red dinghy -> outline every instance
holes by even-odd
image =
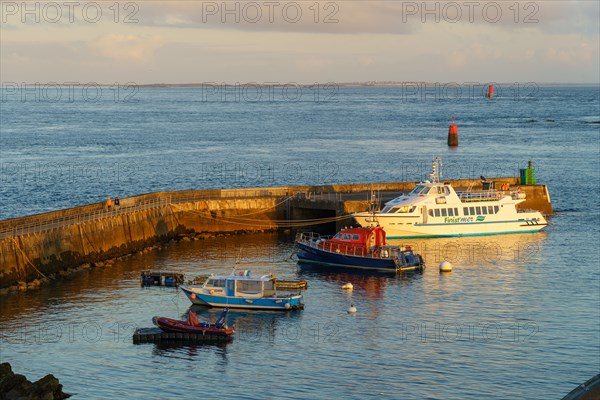
[[[227,326],[226,322],[228,309],[226,308],[221,314],[215,324],[211,324],[206,322],[200,322],[194,312],[190,310],[186,321],[177,320],[164,317],[155,316],[152,320],[154,324],[165,332],[178,333],[184,333],[205,334],[223,336],[230,336],[234,334],[234,329]]]

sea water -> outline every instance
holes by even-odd
[[[538,399],[559,398],[600,371],[599,172],[600,100],[598,86],[549,86],[517,91],[506,88],[498,99],[417,92],[403,87],[335,88],[316,96],[314,89],[305,89],[299,98],[279,97],[254,99],[210,97],[200,88],[141,88],[126,99],[108,93],[95,101],[85,98],[38,101],[2,96],[0,132],[0,218],[5,219],[155,191],[288,185],[383,182],[427,179],[433,155],[443,157],[444,179],[514,176],[532,160],[538,183],[547,184],[555,213],[543,233],[393,242],[413,246],[427,261],[426,272],[394,275],[300,268],[292,257],[294,239],[288,234],[257,234],[179,243],[122,260],[112,266],[83,271],[37,290],[4,295],[0,304],[1,358],[32,380],[53,372],[69,392],[82,399],[214,397],[225,398],[358,398],[377,397],[411,399]],[[310,281],[305,296],[306,309],[299,312],[231,312],[229,321],[238,328],[234,342],[224,345],[132,344],[133,329],[151,325],[151,316],[184,317],[191,305],[177,288],[140,288],[138,275],[142,269],[167,269],[194,275],[229,272],[237,261],[240,268]],[[458,123],[460,146],[452,149],[445,144],[451,116]],[[219,310],[193,307],[202,319],[215,319]],[[446,259],[455,267],[450,274],[439,274],[437,264]],[[352,293],[340,290],[347,281],[355,285]],[[356,315],[345,312],[351,303],[358,308]]]

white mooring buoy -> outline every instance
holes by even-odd
[[[353,284],[351,283],[347,283],[342,286],[343,291],[344,290],[353,290]]]
[[[439,268],[440,272],[451,272],[452,270],[452,265],[450,262],[446,261],[442,261],[439,265]]]
[[[347,312],[350,314],[356,313],[357,311],[356,307],[352,304],[351,304]]]

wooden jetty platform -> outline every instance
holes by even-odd
[[[202,343],[220,343],[232,341],[233,336],[193,333],[171,333],[165,332],[159,328],[152,327],[150,328],[137,328],[133,335],[133,343],[135,344],[179,341],[179,342]]]

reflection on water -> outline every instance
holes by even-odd
[[[355,290],[363,291],[368,296],[374,299],[380,299],[384,297],[385,288],[390,285],[390,282],[394,282],[394,286],[399,285],[408,284],[409,282],[422,276],[422,272],[418,271],[411,271],[397,274],[383,271],[371,271],[358,269],[354,269],[323,266],[307,262],[302,262],[297,264],[299,265],[299,276],[303,279],[310,281],[316,279],[339,285],[340,287],[346,283],[352,283]]]
[[[83,271],[35,291],[5,295],[0,305],[3,360],[12,362],[16,370],[36,378],[54,372],[69,391],[81,393],[74,398],[114,398],[125,392],[129,398],[146,398],[150,392],[140,381],[150,382],[161,389],[161,397],[173,398],[214,389],[215,382],[236,381],[222,397],[239,398],[264,389],[264,382],[277,382],[277,393],[283,397],[311,397],[311,388],[318,387],[318,397],[336,397],[336,386],[359,382],[351,391],[359,398],[382,392],[407,398],[436,397],[437,389],[429,383],[454,373],[454,379],[443,381],[445,397],[466,398],[468,394],[491,390],[502,394],[501,398],[515,398],[536,379],[536,390],[530,398],[542,399],[556,386],[544,378],[551,371],[562,371],[563,352],[575,352],[581,360],[591,352],[571,344],[572,333],[566,343],[554,319],[571,318],[571,327],[577,324],[579,337],[593,337],[584,316],[578,319],[557,305],[562,292],[556,289],[557,281],[539,268],[553,258],[560,258],[561,251],[547,246],[548,235],[544,233],[482,237],[397,241],[392,244],[409,245],[424,255],[428,267],[425,271],[394,274],[364,271],[328,269],[288,260],[294,248],[289,235],[259,234],[179,243],[122,260],[108,268]],[[151,327],[153,315],[184,319],[190,309],[202,320],[215,322],[222,309],[192,305],[178,288],[140,287],[139,272],[147,268],[183,272],[187,278],[212,273],[228,273],[234,266],[260,273],[274,273],[279,277],[305,279],[310,283],[305,295],[306,310],[296,312],[229,310],[228,323],[237,329],[232,343],[208,344],[165,341],[159,343],[132,345],[132,334],[137,327]],[[452,261],[455,270],[449,274],[439,274],[436,263],[443,259]],[[409,371],[414,378],[397,379],[397,373],[380,374],[383,365],[387,371]],[[512,382],[510,390],[497,381],[500,375]],[[343,291],[341,285],[350,282],[355,286],[353,291]],[[351,303],[359,310],[353,316],[346,312]],[[563,349],[553,356],[557,345]],[[26,362],[35,355],[36,363]]]
[[[480,266],[490,264],[506,264],[521,265],[525,263],[532,262],[539,258],[540,254],[543,250],[544,242],[547,236],[545,232],[537,233],[511,234],[501,235],[419,239],[392,239],[387,242],[391,245],[411,246],[413,250],[424,257],[427,267],[435,266],[442,261],[448,261],[454,264],[465,266]]]
[[[57,104],[13,101],[3,105],[3,116],[15,134],[2,135],[5,162],[21,165],[32,154],[59,164],[93,165],[118,143],[123,151],[114,154],[114,164],[131,166],[115,181],[113,174],[100,174],[101,179],[31,179],[36,165],[22,165],[25,175],[8,172],[2,186],[4,216],[16,216],[101,201],[102,193],[130,195],[166,189],[257,187],[419,180],[429,172],[431,154],[443,155],[447,179],[486,176],[508,176],[533,156],[538,180],[549,185],[555,209],[568,213],[554,217],[544,233],[477,237],[392,241],[396,244],[412,244],[429,266],[422,274],[380,275],[338,271],[299,271],[296,262],[287,261],[293,250],[290,237],[266,234],[225,237],[177,244],[120,261],[110,267],[83,271],[34,291],[2,296],[0,303],[0,357],[32,380],[53,372],[75,399],[224,397],[251,398],[258,392],[274,398],[356,398],[381,397],[411,399],[558,399],[597,372],[600,337],[598,326],[598,241],[597,139],[598,101],[598,87],[540,87],[541,95],[514,101],[509,96],[490,101],[402,101],[399,88],[340,88],[338,103],[293,102],[270,104],[251,102],[206,102],[199,108],[197,89],[145,90],[142,101],[116,108],[109,103],[75,108],[66,124],[47,138],[33,141],[22,132],[43,130],[56,116]],[[305,295],[306,310],[296,313],[240,313],[235,319],[239,334],[228,345],[132,345],[132,332],[137,327],[149,327],[153,316],[182,317],[191,304],[176,288],[140,288],[139,274],[142,269],[174,270],[189,276],[229,272],[237,262],[240,268],[287,277],[305,277],[310,283]],[[440,115],[468,115],[467,145],[450,149],[431,132]],[[439,274],[437,264],[444,259],[455,265],[452,273]],[[167,134],[171,139],[168,149],[156,150]],[[555,123],[525,123],[533,118],[542,122],[548,113]],[[356,168],[357,160],[375,160],[364,168]],[[347,281],[356,285],[351,293],[340,289]],[[346,312],[351,301],[359,311],[353,316]],[[215,318],[214,310],[199,311],[207,319]],[[198,123],[211,125],[199,137]],[[93,136],[101,141],[92,147],[86,142]],[[266,140],[278,151],[265,152]],[[123,127],[132,132],[123,143]],[[158,118],[147,118],[149,109]]]
[[[208,343],[188,342],[177,340],[164,340],[153,343],[143,344],[139,346],[153,345],[152,355],[157,356],[183,359],[191,361],[196,361],[201,360],[204,354],[211,353],[221,360],[221,365],[227,364],[227,347],[228,343]]]

